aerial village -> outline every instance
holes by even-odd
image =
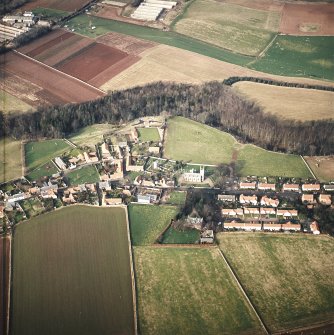
[[[210,193],[211,200],[219,209],[219,221],[207,225],[206,218],[201,216],[194,210],[183,217],[184,225],[189,228],[201,230],[201,243],[213,243],[215,231],[255,231],[320,233],[317,222],[308,218],[307,212],[317,206],[332,206],[332,195],[334,191],[334,184],[324,184],[314,181],[298,181],[288,178],[256,177],[252,176],[240,178],[226,176],[224,185],[216,188],[210,178],[215,168],[211,166],[191,164],[162,158],[166,119],[149,117],[125,127],[114,136],[103,136],[103,140],[96,144],[94,148],[78,148],[72,141],[64,140],[80,154],[73,156],[64,155],[56,157],[49,162],[57,169],[57,173],[34,180],[30,180],[24,177],[0,185],[0,216],[6,224],[1,227],[1,232],[12,229],[14,225],[29,218],[61,207],[80,203],[95,206],[117,206],[131,203],[161,205],[167,203],[172,193],[183,193],[186,200],[187,193],[195,191]],[[79,174],[89,167],[96,170],[99,180],[95,182],[85,182],[78,184],[69,183],[68,174]],[[155,141],[147,140],[146,131],[155,133]]]

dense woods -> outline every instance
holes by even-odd
[[[10,12],[10,11],[15,9],[23,5],[25,3],[30,1],[28,0],[2,0],[0,4],[0,15],[2,15]]]
[[[6,114],[4,122],[0,120],[4,127],[0,131],[0,135],[10,135],[16,138],[51,137],[62,137],[76,131],[85,126],[97,123],[120,123],[129,121],[142,116],[155,115],[166,112],[172,115],[180,115],[218,128],[234,135],[241,141],[250,142],[270,150],[309,155],[326,155],[334,153],[334,120],[303,122],[284,121],[274,116],[263,113],[257,105],[237,95],[230,87],[219,82],[213,82],[200,85],[176,84],[168,84],[159,82],[122,91],[115,91],[100,99],[80,104],[72,104],[40,108],[36,112],[19,114]]]

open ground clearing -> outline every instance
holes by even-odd
[[[29,172],[43,165],[52,159],[58,156],[71,149],[72,149],[65,141],[61,140],[54,139],[50,140],[35,142],[30,142],[25,145],[25,161],[27,169]]]
[[[15,141],[7,137],[0,139],[0,183],[6,181],[22,177],[22,169],[21,148],[21,141]]]
[[[97,208],[81,206],[72,206],[37,217],[16,227],[14,239],[14,260],[11,335],[67,334],[134,334],[134,323],[130,263],[125,211],[123,208]]]
[[[200,231],[196,229],[178,230],[172,227],[171,227],[163,234],[162,244],[193,244],[199,241],[200,239]]]
[[[157,128],[137,128],[138,136],[139,141],[144,142],[150,141],[154,141],[155,142],[160,141],[160,136]]]
[[[266,52],[264,56],[260,58],[249,66],[254,69],[274,74],[301,77],[310,77],[330,80],[334,81],[334,51],[333,53],[334,36],[297,36],[279,35],[271,47]]]
[[[260,148],[249,144],[243,145],[237,142],[234,137],[227,133],[200,123],[181,117],[175,117],[168,120],[167,137],[166,135],[164,156],[170,159],[181,160],[187,162],[208,164],[231,163],[232,161],[236,163],[237,174],[243,176],[251,175],[268,176],[311,177],[310,173],[300,156],[277,153]]]
[[[264,112],[275,115],[280,118],[307,121],[325,119],[334,119],[334,92],[306,89],[285,87],[248,82],[238,82],[232,86],[236,91],[250,100],[255,102],[262,107]]]
[[[329,3],[315,4],[316,3],[308,4],[303,3],[301,4],[285,3],[283,9],[280,25],[280,32],[293,35],[319,35],[317,36],[326,35],[334,35],[334,3],[328,4]]]
[[[68,13],[70,12],[57,9],[54,9],[42,7],[38,7],[33,9],[33,13],[36,15],[43,17],[43,19],[51,19],[55,20],[60,19],[70,14]]]
[[[9,286],[10,271],[9,267],[10,259],[9,260],[10,254],[10,242],[9,237],[0,237],[0,330],[2,334],[6,334],[7,330],[7,320],[9,309],[8,310]]]
[[[320,181],[334,181],[334,156],[306,156],[308,157],[304,157],[307,162],[311,168],[313,172]]]
[[[77,80],[59,72],[49,67],[43,65],[14,52],[8,52],[1,58],[0,69],[0,73],[2,80],[0,83],[0,88],[29,104],[35,106],[49,104],[61,104],[73,102],[81,102],[95,99],[104,95],[102,92]]]
[[[232,278],[216,248],[209,249],[193,248],[135,247],[134,250],[137,281],[139,328],[141,334],[185,334],[262,334],[260,327],[238,288],[235,282]]]
[[[212,0],[198,0],[191,3],[182,16],[177,17],[174,29],[178,32],[238,53],[254,56],[259,54],[268,44],[273,38],[278,31],[280,14],[275,11],[269,11],[253,9],[237,5],[219,2]]]
[[[89,0],[70,0],[72,1],[64,0],[32,0],[25,4],[25,5],[19,8],[22,10],[32,10],[39,7],[71,12],[75,11],[90,2]]]
[[[3,111],[4,113],[11,112],[18,112],[16,111],[25,112],[31,110],[33,110],[33,107],[28,104],[27,103],[8,93],[3,90],[0,90],[0,111]]]
[[[334,310],[334,302],[333,298],[334,290],[333,280],[334,272],[333,264],[334,258],[333,252],[334,240],[327,236],[267,234],[223,233],[218,235],[220,246],[239,278],[256,307],[271,331],[275,331],[311,325],[321,322],[333,320]]]
[[[178,211],[177,207],[169,206],[141,205],[140,204],[132,204],[128,206],[130,225],[131,239],[133,245],[147,245],[151,244],[155,242],[159,236],[175,217]]]
[[[68,178],[70,186],[71,185],[78,185],[86,183],[95,183],[99,181],[99,175],[95,167],[96,166],[88,166],[84,167],[68,173],[66,176]]]

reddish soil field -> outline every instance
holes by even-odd
[[[59,70],[87,82],[91,79],[95,77],[106,69],[120,61],[125,58],[127,54],[121,51],[111,47],[98,43],[96,43],[91,45],[79,53],[67,60],[57,66]]]
[[[8,311],[9,283],[9,273],[10,269],[9,266],[10,246],[10,242],[9,238],[4,238],[0,237],[0,334],[7,334],[7,318],[9,310]]]
[[[218,0],[216,1],[227,3],[234,4],[253,9],[263,10],[274,11],[281,11],[284,4],[278,1],[260,0]]]
[[[89,81],[90,84],[94,86],[99,87],[101,86],[109,80],[123,71],[140,60],[140,57],[133,55],[129,55],[125,58],[124,58],[115,64],[111,66],[90,80]]]
[[[38,63],[14,52],[10,52],[6,54],[5,61],[0,62],[0,71],[4,79],[2,84],[4,90],[14,95],[20,99],[24,100],[23,97],[28,98],[34,101],[34,105],[40,105],[44,103],[53,104],[58,104],[74,102],[81,102],[95,99],[104,95],[103,93],[96,89],[58,72],[58,71]],[[29,86],[25,86],[28,82]]]
[[[112,47],[115,47],[120,50],[129,54],[138,55],[144,51],[157,45],[156,43],[143,40],[130,36],[118,33],[112,32],[97,38],[97,41]]]
[[[280,26],[280,32],[287,34],[298,35],[334,35],[334,3],[330,4],[285,4],[283,10]]]
[[[88,3],[89,3],[89,0],[33,0],[21,7],[20,10],[31,10],[35,8],[40,7],[56,9],[71,12],[76,10],[82,7]]]

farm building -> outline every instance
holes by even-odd
[[[334,191],[334,184],[327,184],[323,186],[323,187],[325,191],[331,191],[329,192]]]
[[[170,1],[152,0],[144,0],[135,11],[131,16],[132,18],[136,19],[150,21],[156,21],[163,11],[164,10],[169,10],[176,6],[177,2]]]
[[[186,182],[190,182],[199,183],[204,181],[205,174],[205,170],[203,166],[200,167],[200,172],[198,173],[192,171],[194,171],[193,169],[189,172],[183,174],[182,176],[184,181]]]
[[[25,27],[21,29],[13,27],[10,27],[0,24],[0,42],[6,41],[6,40],[10,41],[12,40],[16,37],[29,30],[29,28],[25,28]]]
[[[66,165],[63,160],[59,157],[56,157],[54,160],[55,164],[60,168],[58,169],[64,170],[66,169]]]
[[[263,196],[260,201],[260,205],[263,206],[277,207],[279,204],[279,200],[277,199],[273,199],[266,196]]]
[[[320,194],[319,197],[319,203],[323,204],[324,205],[331,205],[331,195],[327,194]]]
[[[247,204],[256,205],[258,204],[258,200],[256,195],[249,196],[241,194],[239,198],[240,205],[241,204]]]
[[[297,184],[283,184],[283,186],[282,190],[285,191],[294,191],[298,192],[300,190],[300,186]]]
[[[113,206],[122,204],[122,198],[104,198],[104,204],[107,206]]]
[[[271,190],[275,191],[276,190],[276,186],[275,184],[263,183],[259,183],[258,186],[258,190]]]
[[[108,144],[104,142],[100,147],[101,151],[102,160],[104,161],[112,159],[112,157],[110,153]]]
[[[203,244],[212,244],[214,241],[214,234],[213,230],[206,230],[202,232],[200,238],[200,243]]]
[[[8,24],[13,25],[17,23],[20,23],[26,26],[27,27],[29,27],[35,24],[35,20],[34,15],[32,12],[26,12],[22,15],[7,15],[3,17],[2,21]]]
[[[302,186],[302,190],[305,191],[320,191],[320,184],[303,184]]]
[[[256,183],[254,182],[250,183],[244,182],[240,182],[239,187],[241,189],[251,189],[255,190],[256,186]]]

